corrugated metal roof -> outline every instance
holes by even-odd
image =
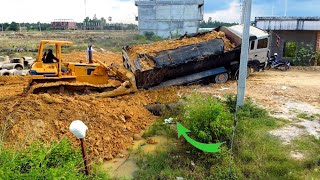
[[[320,30],[320,17],[256,17],[255,20],[256,27],[257,27],[264,30],[316,30],[316,31]]]

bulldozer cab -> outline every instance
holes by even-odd
[[[35,69],[30,71],[30,74],[35,75],[55,76],[59,76],[62,75],[62,65],[61,54],[62,46],[67,45],[71,45],[72,43],[73,42],[63,41],[45,40],[41,40],[40,43],[39,50],[38,48],[38,53],[36,61],[35,61],[32,69]],[[58,62],[56,63],[44,63],[43,60],[43,56],[45,48],[48,45],[54,45],[55,49],[55,56],[58,60]]]

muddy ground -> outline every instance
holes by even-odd
[[[95,98],[95,94],[87,95],[58,95],[60,94],[53,95],[45,94],[22,96],[22,92],[28,81],[28,77],[0,77],[0,121],[1,126],[5,130],[4,135],[5,145],[10,146],[22,147],[38,140],[42,141],[49,142],[66,137],[72,140],[75,145],[79,145],[69,130],[69,126],[72,121],[78,119],[82,120],[89,128],[87,136],[87,144],[91,151],[89,156],[107,159],[113,158],[130,147],[134,141],[134,137],[154,122],[157,118],[144,108],[145,105],[155,103],[169,103],[175,101],[180,97],[196,91],[217,96],[236,93],[236,81],[230,81],[224,84],[212,84],[204,86],[172,87],[149,91],[143,90],[137,93],[115,98],[109,98],[99,99]],[[309,69],[299,69],[286,72],[276,71],[268,71],[256,73],[249,77],[247,84],[247,96],[251,96],[257,104],[267,109],[275,115],[279,115],[284,114],[286,106],[295,106],[295,103],[304,105],[307,104],[314,108],[316,113],[320,106],[320,69],[311,70]],[[96,53],[95,58],[110,63],[114,62],[121,63],[121,54],[106,53]],[[73,61],[78,61],[85,58],[85,52],[78,52],[80,53],[68,54],[64,58]]]

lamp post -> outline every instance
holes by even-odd
[[[71,123],[69,128],[73,135],[75,135],[80,141],[82,152],[85,168],[85,174],[88,175],[89,175],[90,171],[89,170],[88,164],[88,160],[85,149],[85,145],[84,140],[86,133],[86,132],[88,129],[88,128],[83,122],[79,120],[76,120]]]

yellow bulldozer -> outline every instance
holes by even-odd
[[[132,73],[122,66],[114,64],[108,66],[104,63],[100,61],[92,59],[92,54],[88,56],[91,58],[89,63],[77,62],[69,62],[61,57],[62,50],[62,46],[67,46],[72,44],[72,42],[64,41],[41,40],[36,61],[35,61],[30,70],[31,79],[27,87],[25,88],[24,93],[33,93],[35,94],[43,92],[63,93],[67,90],[71,90],[73,92],[82,91],[82,93],[99,92],[98,97],[114,97],[120,95],[128,94],[137,91],[135,77]],[[57,62],[53,61],[49,63],[45,61],[44,52],[45,46],[54,45],[56,54],[55,58]]]

